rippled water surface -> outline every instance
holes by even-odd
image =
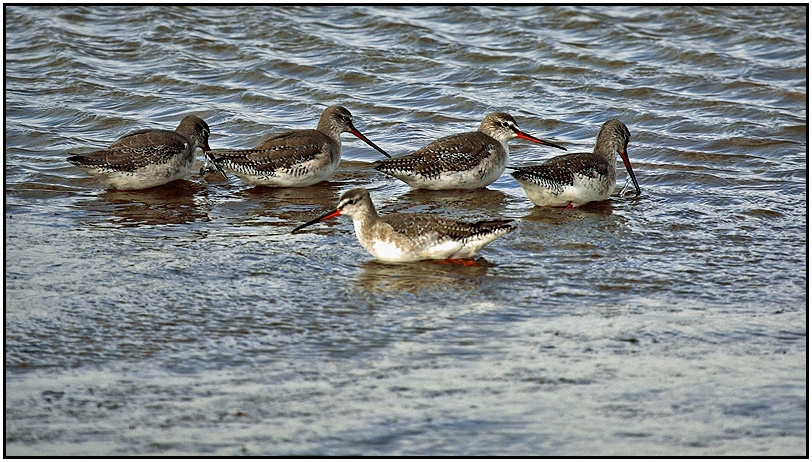
[[[5,7],[5,447],[7,455],[803,455],[807,452],[807,5],[771,7],[323,7]],[[197,174],[166,186],[138,192],[109,191],[65,160],[68,151],[101,148],[135,128],[174,128],[185,114],[198,114],[212,127],[212,148],[247,148],[287,128],[314,128],[324,106],[346,105],[360,130],[392,155],[404,155],[450,133],[475,130],[486,113],[507,110],[527,133],[564,144],[573,152],[590,150],[601,123],[617,116],[633,133],[629,151],[643,194],[569,210],[535,208],[507,173],[487,189],[469,192],[416,192],[370,167],[381,155],[345,133],[343,160],[332,182],[301,189],[250,188],[233,178]],[[505,217],[519,220],[518,230],[484,248],[477,266],[376,264],[357,243],[349,220],[337,219],[292,236],[290,229],[334,206],[342,191],[367,186],[381,212],[426,211],[462,219]],[[511,142],[511,166],[538,163],[559,152],[519,140]]]

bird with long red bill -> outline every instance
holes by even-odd
[[[601,127],[592,153],[575,153],[554,157],[539,165],[517,168],[511,174],[523,188],[531,201],[538,206],[574,208],[593,201],[602,201],[608,199],[616,186],[616,170],[617,156],[620,155],[630,179],[634,186],[637,197],[641,192],[629,159],[627,149],[631,136],[630,132],[624,123],[617,119],[610,119]],[[628,185],[628,180],[620,194],[622,195]]]
[[[393,213],[382,216],[378,216],[367,189],[357,188],[346,192],[340,198],[336,208],[295,228],[291,233],[295,233],[308,226],[342,215],[350,216],[353,221],[356,235],[363,248],[379,261],[394,263],[410,262],[422,260],[444,260],[466,264],[471,264],[475,254],[490,242],[514,229],[516,225],[510,220],[492,220],[472,222],[466,222],[449,219],[426,213]]]
[[[540,144],[566,150],[563,146],[531,136],[520,129],[512,116],[503,112],[496,112],[487,115],[481,123],[477,131],[453,135],[436,140],[421,149],[403,157],[381,160],[375,165],[376,169],[386,174],[402,180],[414,189],[444,190],[459,189],[465,190],[482,188],[488,186],[499,178],[507,166],[509,153],[508,141],[514,138],[519,138]]]
[[[392,157],[371,141],[353,125],[353,116],[346,108],[339,106],[330,106],[323,111],[316,129],[292,130],[270,137],[256,147],[249,149],[222,149],[210,151],[211,159],[220,168],[234,173],[246,184],[277,187],[304,187],[328,180],[333,174],[341,159],[341,146],[340,135],[348,131],[387,157]]]

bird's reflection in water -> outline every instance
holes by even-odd
[[[337,200],[342,184],[333,182],[322,182],[315,185],[304,187],[294,187],[288,188],[278,187],[252,186],[245,189],[239,194],[246,199],[271,205],[276,204],[286,204],[309,205],[316,206],[322,204],[331,204]]]
[[[588,203],[576,208],[540,207],[534,207],[522,218],[527,221],[559,225],[587,218],[605,218],[611,216],[613,212],[613,207],[610,199],[605,201]]]
[[[179,180],[160,186],[143,190],[127,191],[107,190],[98,196],[99,200],[90,201],[82,206],[90,210],[97,209],[98,213],[109,215],[112,211],[111,222],[121,226],[130,226],[168,224],[181,224],[197,221],[208,221],[207,211],[201,209],[194,199],[196,195],[205,193],[206,186],[196,182],[185,180]]]
[[[397,197],[397,201],[393,205],[400,205],[399,211],[414,205],[424,206],[420,211],[431,212],[445,210],[452,211],[461,210],[472,211],[478,214],[490,211],[496,213],[502,209],[507,199],[507,195],[501,191],[492,189],[482,188],[474,190],[441,190],[437,191],[420,189],[416,190],[411,190]]]
[[[335,182],[323,182],[312,186],[291,188],[280,188],[260,186],[249,187],[236,194],[243,199],[237,206],[246,208],[243,218],[246,224],[266,224],[268,220],[277,221],[281,225],[293,227],[305,221],[336,205],[343,184]]]
[[[454,291],[469,290],[478,285],[483,277],[493,265],[481,257],[468,264],[451,263],[441,260],[430,260],[400,264],[385,264],[373,260],[362,263],[356,284],[358,288],[368,292],[381,293],[406,292],[415,293],[427,290]]]

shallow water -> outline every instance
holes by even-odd
[[[7,455],[802,455],[807,454],[807,7],[791,7],[325,7],[93,7],[6,7],[5,206],[5,439]],[[212,148],[249,147],[287,128],[313,128],[323,108],[333,103],[349,107],[361,132],[392,155],[404,155],[443,135],[474,130],[487,112],[509,111],[525,132],[566,145],[571,152],[590,150],[601,123],[614,116],[624,121],[633,133],[629,153],[643,194],[571,210],[536,209],[507,173],[485,191],[418,193],[370,168],[381,155],[350,135],[343,135],[343,162],[332,182],[301,189],[252,188],[211,174],[136,193],[109,191],[65,161],[67,151],[101,148],[132,129],[175,127],[184,114],[197,113],[213,128]],[[343,190],[367,186],[380,212],[425,211],[462,219],[517,218],[519,230],[485,247],[476,266],[378,264],[358,245],[348,220],[335,220],[291,236],[289,230],[333,206]],[[535,164],[559,152],[519,140],[511,143],[511,166]]]

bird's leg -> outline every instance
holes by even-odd
[[[223,169],[218,165],[214,161],[213,155],[209,152],[204,152],[204,164],[200,171],[200,175],[203,175],[209,172],[219,171],[227,181],[228,177]],[[212,165],[214,166],[212,169]]]
[[[628,178],[623,188],[619,191],[618,196],[619,197],[624,197],[624,193],[626,193],[627,189],[628,188],[630,184],[630,180]]]
[[[441,264],[454,264],[464,266],[476,266],[477,264],[475,260],[471,259],[456,259],[448,258],[443,260],[432,260],[436,263]]]

